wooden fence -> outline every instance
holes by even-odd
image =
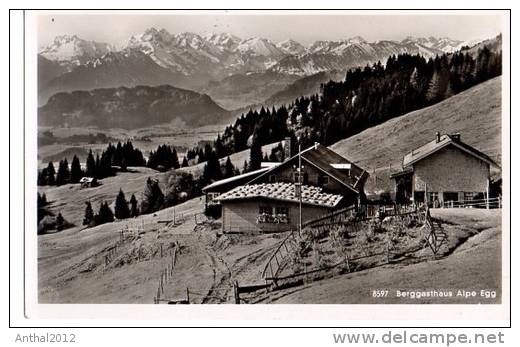
[[[351,257],[347,254],[344,259],[336,264],[309,270],[285,276],[279,276],[284,263],[276,261],[281,250],[285,249],[285,254],[282,259],[287,259],[292,255],[286,246],[287,242],[294,233],[290,233],[280,244],[266,264],[262,276],[266,283],[271,285],[270,289],[281,289],[288,286],[299,285],[308,281],[313,277],[323,277],[325,273],[340,266],[345,266],[348,272],[352,272],[352,264],[357,261],[370,258],[381,257],[381,265],[390,263],[397,257],[416,252],[429,246],[435,255],[447,240],[447,236],[439,222],[434,222],[431,217],[428,209],[423,211],[407,208],[393,208],[391,211],[387,210],[387,216],[402,219],[404,223],[409,223],[413,220],[428,227],[429,231],[420,246],[404,250],[399,250],[393,249],[388,242],[385,251],[375,253],[357,257]],[[354,208],[350,207],[305,223],[306,228],[316,229],[327,228],[333,225],[341,224],[347,226],[351,226],[355,231],[361,228],[360,223],[370,222],[374,219],[354,213]]]
[[[267,262],[262,272],[262,278],[266,278],[266,276],[273,277],[277,276],[278,274],[283,268],[285,266],[288,259],[295,251],[297,249],[296,244],[295,231],[289,231],[289,234],[281,241],[279,245],[275,250]]]
[[[444,201],[442,207],[445,208],[480,208],[491,209],[502,208],[502,200],[500,196],[496,198],[484,199],[480,199],[472,200],[474,199],[455,201]]]
[[[127,226],[126,228],[122,229],[118,232],[119,234],[119,239],[110,247],[106,249],[104,256],[104,267],[105,269],[111,264],[113,260],[115,260],[120,253],[121,249],[125,244],[134,240],[136,236],[132,233],[129,233]]]
[[[161,302],[167,301],[171,300],[166,300],[164,296],[165,292],[165,286],[173,280],[174,268],[177,261],[178,248],[179,248],[177,243],[174,248],[170,248],[169,257],[170,257],[169,261],[166,265],[161,271],[158,281],[158,285],[156,293],[154,297],[154,303],[157,304]],[[160,253],[161,259],[165,254],[164,250],[163,252],[162,242],[160,245]]]

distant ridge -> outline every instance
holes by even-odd
[[[95,89],[88,91],[78,91],[59,93],[52,96],[46,104],[38,109],[38,126],[69,126],[73,127],[92,126],[102,129],[113,128],[131,129],[172,122],[179,122],[191,126],[200,126],[210,124],[221,124],[230,116],[230,112],[220,107],[207,95],[166,85],[156,87],[144,86]]]

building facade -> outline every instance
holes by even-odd
[[[465,201],[477,199],[484,199],[489,196],[490,182],[490,167],[499,167],[493,160],[483,153],[461,141],[459,134],[451,135],[443,135],[437,134],[434,140],[408,153],[403,159],[403,171],[392,175],[395,180],[396,198],[397,202],[402,203],[410,202],[417,203],[427,203],[432,206],[440,206],[451,201]]]
[[[290,183],[261,183],[241,186],[221,195],[217,199],[222,205],[222,229],[224,233],[256,233],[279,232],[297,229],[300,222],[300,199],[301,201],[302,223],[324,215],[344,205],[342,195],[326,193],[319,187],[309,186],[300,186]]]
[[[300,222],[300,203],[301,207],[302,223],[326,214],[336,209],[343,207],[361,203],[365,198],[364,185],[368,177],[368,173],[345,158],[317,143],[300,153],[290,157],[285,161],[255,175],[247,183],[237,186],[226,192],[215,192],[219,195],[212,198],[214,202],[221,204],[222,220],[222,228],[224,233],[239,232],[255,233],[268,232],[279,232],[296,229]],[[228,182],[218,183],[205,191],[210,192],[218,188],[224,190]],[[238,181],[233,181],[234,186]]]

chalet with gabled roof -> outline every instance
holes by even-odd
[[[490,168],[499,168],[498,164],[485,154],[473,147],[461,141],[460,134],[442,135],[437,132],[435,139],[406,154],[403,159],[403,170],[390,176],[395,180],[396,201],[400,203],[427,203],[433,206],[441,206],[444,202],[453,201],[466,201],[474,199],[485,199],[489,196],[490,174]]]
[[[271,167],[257,170],[249,180],[243,184],[237,185],[237,180],[219,181],[205,188],[207,192],[218,187],[222,190],[233,185],[232,190],[218,192],[212,199],[220,204],[222,208],[222,224],[223,232],[277,232],[296,229],[299,223],[299,206],[301,200],[302,210],[302,222],[321,216],[341,207],[357,204],[365,199],[364,184],[369,176],[367,172],[340,155],[316,142],[316,144],[293,156],[288,156],[287,160]],[[236,178],[243,181],[247,176],[241,175]],[[298,169],[301,155],[301,173]],[[285,144],[290,147],[290,142]]]
[[[355,203],[365,199],[364,185],[370,174],[345,158],[321,144],[317,143],[301,152],[302,172],[302,184],[312,186],[316,186],[322,188],[325,192],[342,195],[347,203]],[[248,184],[269,183],[298,183],[299,175],[297,168],[299,158],[298,153],[279,165],[274,167],[248,182]]]

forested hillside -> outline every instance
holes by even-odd
[[[432,105],[482,82],[501,74],[501,51],[483,47],[476,55],[467,53],[445,54],[428,60],[418,55],[404,54],[390,57],[384,65],[380,62],[371,66],[349,70],[343,82],[329,82],[322,85],[320,94],[298,98],[288,105],[277,108],[253,110],[241,115],[234,124],[227,127],[222,135],[215,140],[212,148],[217,157],[223,157],[235,152],[282,140],[285,136],[300,137],[303,149],[316,141],[325,145],[329,145],[406,113]],[[192,159],[209,149],[196,148],[188,152],[187,159]],[[255,165],[249,165],[249,169],[255,169]]]

